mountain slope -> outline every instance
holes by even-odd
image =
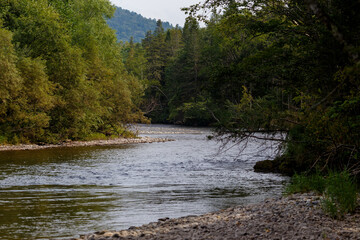
[[[135,42],[140,42],[145,36],[146,32],[150,30],[153,31],[156,27],[156,20],[152,19],[146,18],[141,15],[122,8],[117,6],[115,13],[113,17],[107,21],[109,25],[112,29],[116,30],[117,37],[119,41],[129,41],[130,37],[133,36]],[[169,22],[163,22],[163,26],[165,30],[173,27]]]

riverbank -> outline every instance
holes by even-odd
[[[320,197],[310,193],[306,194],[295,194],[288,197],[282,197],[274,199],[268,199],[261,203],[247,206],[241,206],[199,216],[191,216],[175,219],[161,219],[157,222],[151,223],[138,227],[131,227],[127,230],[117,231],[103,231],[90,234],[82,235],[75,240],[125,239],[127,240],[142,239],[172,239],[176,240],[187,239],[256,239],[360,239],[360,208],[358,207],[355,213],[350,215],[346,215],[343,220],[336,220],[332,219],[323,213],[320,206]]]
[[[50,148],[69,147],[95,146],[112,146],[126,144],[150,143],[163,142],[174,141],[171,139],[160,138],[142,137],[137,138],[120,138],[104,140],[81,141],[70,141],[62,142],[58,144],[46,144],[42,145],[34,144],[30,144],[8,145],[0,145],[0,151],[14,151],[33,150],[37,150]]]

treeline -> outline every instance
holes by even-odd
[[[58,0],[0,0],[0,143],[41,142],[56,142],[68,139],[85,139],[95,134],[104,135],[123,135],[125,124],[143,119],[142,114],[136,104],[144,87],[140,82],[126,71],[121,56],[121,47],[117,42],[115,33],[107,24],[105,20],[113,15],[115,8],[106,0],[70,0],[66,1]]]
[[[193,125],[207,125],[214,121],[205,107],[202,112],[197,106],[192,106],[193,102],[200,98],[204,100],[201,92],[206,83],[199,78],[200,62],[200,35],[203,29],[200,29],[197,22],[188,20],[183,29],[176,27],[165,31],[159,19],[155,31],[148,31],[141,43],[134,43],[132,39],[124,45],[123,52],[124,61],[127,71],[139,79],[145,79],[146,85],[144,100],[142,104],[142,109],[146,116],[156,123],[173,123]]]
[[[247,1],[208,0],[202,5],[196,5],[186,9],[190,15],[183,29],[176,28],[164,31],[159,21],[155,32],[149,32],[141,44],[127,43],[123,52],[126,69],[138,78],[148,80],[142,109],[154,122],[167,122],[194,125],[217,125],[219,137],[226,141],[245,141],[251,138],[261,138],[284,141],[284,153],[282,157],[268,166],[282,172],[302,171],[315,166],[322,168],[346,168],[354,174],[360,172],[359,150],[360,132],[360,64],[359,60],[360,28],[360,16],[355,9],[360,9],[359,2],[354,0],[344,1],[308,1],[300,0],[278,1],[267,0]],[[200,28],[197,20],[205,18],[197,13],[202,8],[211,18],[206,21],[206,27]],[[276,139],[274,132],[286,133],[286,139]]]
[[[136,121],[145,121],[143,114],[154,122],[217,126],[218,137],[224,141],[245,141],[251,138],[257,138],[282,141],[284,148],[282,157],[266,166],[282,172],[302,171],[311,167],[348,169],[353,175],[360,172],[359,150],[360,132],[360,45],[360,15],[356,12],[360,4],[357,0],[339,1],[292,0],[286,1],[261,0],[251,1],[219,0],[207,0],[201,5],[195,5],[185,10],[190,14],[183,28],[176,27],[165,31],[161,21],[157,22],[156,30],[148,32],[141,43],[135,43],[133,39],[123,44],[117,43],[115,32],[108,27],[106,20],[111,17],[115,10],[107,0],[37,0],[0,0],[0,143],[37,142],[54,142],[67,139],[85,139],[89,137],[124,134],[124,125]],[[200,28],[197,20],[206,18],[198,14],[199,10],[212,17],[205,20],[206,27]],[[278,132],[286,133],[286,138],[277,139],[277,135],[271,135]]]
[[[112,29],[116,30],[117,39],[124,42],[128,41],[132,37],[134,42],[140,42],[145,36],[146,32],[150,30],[154,30],[156,26],[156,20],[152,19],[146,18],[141,15],[122,8],[117,6],[115,12],[112,18],[108,19],[107,22]],[[170,23],[164,21],[163,26],[165,30],[169,29],[173,27]]]

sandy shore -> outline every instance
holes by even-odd
[[[125,144],[148,143],[161,142],[174,141],[170,139],[159,138],[143,137],[139,138],[121,138],[106,140],[81,141],[72,141],[64,142],[57,144],[47,144],[43,145],[31,144],[9,145],[0,145],[0,151],[9,151],[30,150],[35,150],[51,148],[65,147],[69,147],[92,146],[109,146]]]
[[[80,240],[133,239],[165,239],[169,240],[174,239],[179,240],[194,239],[261,239],[360,239],[360,208],[353,214],[346,215],[343,220],[334,220],[325,215],[321,209],[320,204],[320,197],[313,194],[298,194],[287,197],[282,197],[274,199],[269,199],[261,203],[242,207],[241,206],[199,216],[191,216],[175,219],[159,219],[158,222],[151,223],[138,227],[131,227],[127,230],[115,231],[110,231],[106,230],[90,234],[80,235],[80,238],[74,238]]]

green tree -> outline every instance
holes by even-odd
[[[11,42],[12,38],[12,34],[8,31],[2,28],[0,23],[0,70],[1,68],[0,75],[0,134],[2,141],[6,140],[7,136],[6,136],[11,130],[10,122],[19,109],[18,105],[12,100],[19,96],[21,90],[22,80],[16,68],[16,63],[17,59],[15,55],[15,51],[13,46]]]
[[[200,77],[201,63],[201,50],[200,46],[201,38],[201,33],[198,22],[193,18],[188,18],[185,24],[182,35],[182,46],[176,57],[171,64],[168,65],[166,80],[166,85],[168,94],[171,98],[168,103],[170,112],[169,119],[175,122],[189,124],[196,124],[208,118],[205,110],[205,112],[198,109],[198,114],[195,115],[197,106],[204,105],[203,98],[201,94],[203,87]],[[198,117],[203,114],[203,117]]]
[[[57,141],[65,139],[83,139],[95,132],[99,132],[107,135],[124,133],[124,128],[127,123],[144,119],[138,105],[143,91],[143,83],[135,77],[127,72],[123,63],[121,53],[123,48],[117,41],[114,31],[107,24],[106,19],[112,16],[115,9],[108,0],[75,1],[45,0],[34,1],[26,0],[1,1],[0,8],[0,16],[3,26],[1,34],[4,39],[4,46],[10,50],[3,57],[7,68],[0,80],[8,86],[1,91],[2,99],[1,107],[3,116],[1,124],[2,135],[9,135],[11,139],[16,137],[21,141]]]
[[[0,132],[8,141],[16,143],[19,141],[37,141],[42,140],[45,131],[49,126],[49,122],[50,118],[48,112],[53,108],[55,101],[53,95],[54,85],[48,81],[43,61],[39,59],[33,59],[25,57],[18,57],[11,42],[12,38],[9,31],[1,29],[0,35],[2,39],[1,54],[1,73],[0,77],[1,83],[1,113]]]
[[[268,0],[252,1],[224,1],[208,0],[201,4],[186,9],[190,14],[196,13],[199,8],[212,9],[222,8],[226,11],[220,18],[216,32],[223,37],[216,45],[220,47],[211,63],[214,69],[209,77],[211,88],[219,93],[212,94],[213,98],[226,104],[228,113],[221,123],[219,133],[242,141],[252,137],[257,137],[256,133],[283,131],[287,132],[286,149],[281,167],[290,169],[304,170],[315,165],[343,168],[351,166],[353,173],[359,172],[358,165],[359,139],[358,135],[359,129],[358,93],[359,85],[359,53],[358,49],[359,17],[353,10],[359,7],[358,1],[310,1],[294,0],[285,2]],[[242,104],[249,93],[252,98],[251,104],[246,105]],[[241,92],[239,85],[245,85],[249,91]],[[268,139],[273,139],[269,134]],[[205,16],[199,16],[202,20]],[[207,51],[211,52],[211,46]]]
[[[162,122],[166,121],[168,96],[164,91],[165,81],[165,71],[167,63],[169,59],[169,50],[165,42],[166,35],[162,26],[162,21],[158,19],[156,28],[153,33],[149,31],[146,36],[142,43],[142,45],[145,51],[145,57],[147,61],[146,75],[147,83],[147,87],[145,91],[145,99],[143,107],[148,116],[157,122]]]

